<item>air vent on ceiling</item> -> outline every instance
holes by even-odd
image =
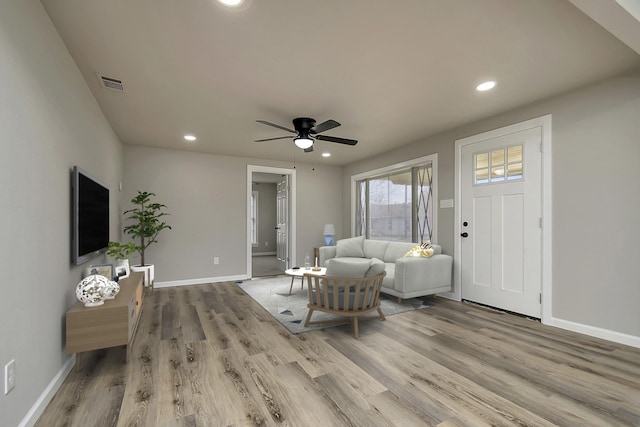
[[[123,82],[120,80],[105,76],[98,73],[96,73],[103,87],[107,89],[119,92],[123,92],[124,91]]]

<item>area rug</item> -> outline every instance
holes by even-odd
[[[303,290],[300,285],[300,279],[295,279],[291,296],[289,292],[291,281],[291,276],[279,276],[267,278],[256,278],[235,283],[264,308],[293,334],[297,334],[313,330],[334,326],[342,323],[337,323],[326,325],[311,325],[305,328],[304,321],[307,313],[308,293],[306,283]],[[425,308],[431,306],[430,302],[419,298],[405,299],[402,304],[397,304],[397,298],[381,294],[381,307],[385,317],[400,313]],[[348,324],[349,320],[343,317],[331,315],[323,312],[315,311],[311,320],[345,319],[344,324]]]

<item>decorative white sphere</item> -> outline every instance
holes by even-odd
[[[118,283],[114,281],[108,281],[108,284],[105,290],[105,299],[107,300],[114,299],[120,290],[120,287]]]
[[[84,303],[85,307],[94,307],[104,304],[105,294],[109,281],[105,276],[95,275],[90,275],[83,279],[76,287],[76,295],[79,300]]]

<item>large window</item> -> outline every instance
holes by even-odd
[[[401,241],[421,243],[428,240],[434,240],[435,213],[433,207],[435,196],[435,175],[437,156],[433,155],[412,161],[369,172],[352,177],[354,185],[354,232],[356,236],[363,235],[368,238],[382,240]]]

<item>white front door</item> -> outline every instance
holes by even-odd
[[[541,127],[530,129],[461,146],[461,196],[460,201],[461,222],[460,227],[461,263],[461,297],[465,299],[537,318],[541,317],[541,175],[542,168],[541,150]]]
[[[283,175],[281,180],[277,184],[277,189],[276,236],[278,268],[284,271],[284,270],[288,269],[289,253],[289,246],[288,242],[289,236],[288,229],[289,219],[289,175]]]

